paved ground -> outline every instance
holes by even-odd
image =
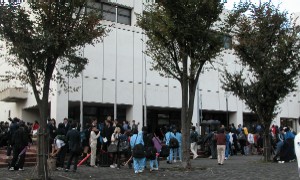
[[[150,173],[148,170],[140,174],[134,174],[133,170],[126,167],[119,169],[114,169],[103,167],[94,168],[83,166],[79,167],[77,173],[58,171],[51,172],[51,178],[57,180],[73,180],[77,179],[86,180],[99,179],[103,180],[114,179],[139,179],[137,180],[149,179],[153,180],[157,179],[161,179],[165,180],[170,179],[174,180],[178,179],[185,180],[195,180],[201,178],[212,180],[232,180],[239,179],[248,180],[259,179],[266,180],[270,179],[275,180],[279,179],[290,180],[299,179],[297,168],[297,162],[286,163],[282,164],[274,163],[265,163],[261,161],[262,156],[234,156],[225,162],[223,166],[217,164],[217,160],[213,159],[201,158],[194,160],[192,160],[193,170],[189,171],[183,171],[180,167],[180,163],[177,163],[170,165],[163,161],[160,164],[160,171],[155,171]],[[17,171],[9,172],[6,168],[0,169],[0,180],[20,180],[33,179],[35,172],[34,168],[26,168],[25,171]]]

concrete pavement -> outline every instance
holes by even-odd
[[[76,173],[72,172],[56,171],[50,172],[51,179],[58,180],[90,180],[99,179],[103,180],[114,179],[121,179],[125,180],[134,179],[140,180],[149,179],[153,180],[157,179],[170,180],[177,180],[175,179],[188,180],[204,179],[213,180],[232,180],[239,179],[248,180],[259,179],[266,180],[270,179],[275,180],[279,179],[290,180],[299,179],[297,168],[297,162],[286,163],[282,164],[276,163],[266,163],[261,160],[262,156],[255,155],[251,156],[243,156],[240,155],[231,157],[225,161],[224,165],[218,165],[216,159],[200,158],[191,161],[193,167],[191,171],[184,171],[181,167],[180,163],[168,164],[164,161],[161,161],[159,171],[149,172],[149,169],[140,174],[134,174],[133,169],[129,169],[128,167],[123,167],[120,169],[114,169],[106,167],[91,168],[93,167],[80,166]],[[36,174],[35,168],[31,167],[27,167],[24,171],[8,171],[7,168],[0,168],[0,180],[11,180],[34,179],[34,174]],[[149,161],[147,165],[149,167]]]

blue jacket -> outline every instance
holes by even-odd
[[[225,138],[226,136],[226,143],[229,143],[230,141],[230,137],[229,133],[226,133]]]
[[[285,140],[286,140],[290,138],[293,139],[295,138],[295,136],[291,131],[287,131],[285,135],[284,134]]]
[[[138,134],[134,134],[131,138],[130,141],[130,145],[132,149],[136,144],[143,144],[144,145],[143,137],[143,133],[141,130]]]
[[[169,142],[171,138],[177,138],[175,136],[172,132],[168,132],[165,134],[166,144],[167,145],[169,145]]]
[[[181,146],[182,142],[182,134],[180,132],[176,132],[175,136],[173,133],[172,133],[178,141],[179,142],[179,146]]]

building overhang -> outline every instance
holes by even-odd
[[[3,90],[0,93],[0,101],[9,102],[17,102],[26,100],[28,96],[28,90],[24,88],[7,88]]]

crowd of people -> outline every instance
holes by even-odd
[[[142,173],[149,162],[148,166],[150,171],[158,170],[159,166],[159,157],[167,157],[167,163],[176,163],[176,161],[182,161],[181,144],[182,140],[181,133],[175,126],[167,127],[157,134],[152,132],[146,127],[141,127],[142,131],[138,131],[140,125],[133,120],[131,125],[128,121],[119,122],[118,120],[112,120],[109,115],[104,122],[98,122],[97,118],[92,118],[90,122],[85,124],[82,131],[80,124],[75,122],[70,122],[66,117],[62,122],[57,125],[55,119],[49,119],[47,126],[49,142],[49,159],[55,159],[56,163],[56,170],[70,171],[72,164],[73,166],[72,171],[76,171],[78,166],[82,164],[92,167],[105,166],[112,168],[121,168],[121,166],[128,165],[131,169],[133,165],[134,173]],[[35,138],[40,127],[38,122],[33,123],[26,123],[17,118],[10,119],[11,123],[1,123],[1,132],[0,145],[7,148],[7,155],[9,159],[13,155],[11,162],[9,164],[9,171],[19,170],[23,170],[27,148],[34,142],[31,140]],[[78,163],[79,159],[83,161]]]
[[[182,154],[181,150],[182,138],[181,131],[174,125],[164,127],[155,133],[146,127],[141,127],[142,131],[138,131],[139,127],[139,123],[124,121],[112,120],[109,115],[103,122],[98,122],[97,118],[92,118],[90,122],[86,123],[82,129],[80,124],[75,122],[70,122],[66,117],[63,122],[56,125],[55,119],[49,119],[47,125],[49,141],[49,158],[56,159],[56,170],[70,171],[72,164],[73,168],[72,171],[76,171],[78,166],[82,164],[94,168],[100,166],[104,166],[112,168],[120,168],[127,165],[131,168],[133,163],[134,173],[142,173],[147,166],[147,162],[149,162],[149,170],[154,171],[159,169],[159,157],[166,158],[168,164],[174,163],[182,161]],[[243,155],[258,154],[263,154],[263,127],[259,125],[253,126],[250,130],[245,126],[238,125],[237,128],[231,123],[227,129],[222,125],[214,129],[207,130],[205,138],[201,139],[194,125],[191,129],[190,137],[191,151],[195,160],[198,156],[198,149],[199,145],[204,145],[209,152],[211,159],[217,159],[218,165],[223,165],[225,160],[239,152]],[[11,123],[5,122],[0,122],[0,147],[7,146],[7,157],[11,156],[11,152],[13,152],[13,156],[9,166],[9,170],[23,170],[24,163],[27,149],[32,142],[32,138],[36,136],[39,128],[37,120],[34,124],[24,122],[18,118],[10,119]],[[282,162],[293,160],[295,157],[293,142],[295,135],[289,127],[278,127],[273,125],[270,129],[270,142],[275,161]],[[68,157],[67,163],[65,163],[66,157]]]
[[[7,148],[7,155],[9,158],[12,154],[14,156],[13,157],[9,165],[9,170],[20,170],[20,171],[24,170],[23,168],[25,160],[26,151],[28,147],[29,144],[32,143],[32,138],[31,133],[33,125],[34,124],[28,123],[26,124],[25,122],[17,118],[12,118],[14,119],[9,118],[10,124],[7,122],[1,122],[1,130],[0,143],[0,147],[6,146]]]
[[[263,143],[264,132],[264,128],[260,125],[252,126],[249,131],[248,128],[239,124],[237,128],[231,123],[227,129],[222,124],[221,126],[207,131],[207,135],[205,136],[203,141],[200,141],[200,144],[202,144],[206,147],[211,159],[218,159],[218,164],[223,166],[224,160],[228,159],[230,156],[237,155],[238,151],[242,156],[249,155],[260,154],[261,156],[264,152]],[[269,149],[274,161],[281,163],[287,162],[295,160],[294,140],[296,133],[292,131],[290,127],[280,127],[272,125],[270,129],[268,134],[270,141],[271,148]],[[198,155],[193,151],[194,144],[191,144],[191,149],[194,154],[194,158]],[[193,137],[194,133],[191,133],[191,139],[196,139]],[[195,140],[191,142],[197,142]]]

